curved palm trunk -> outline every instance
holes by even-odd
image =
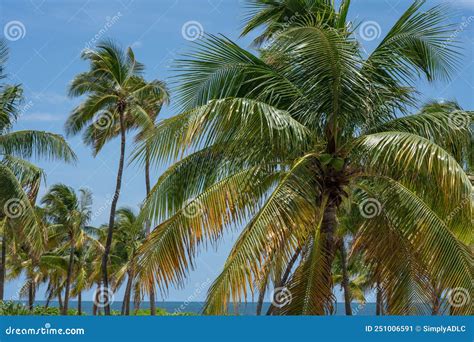
[[[146,152],[145,173],[146,193],[147,199],[151,191],[150,170],[150,156],[149,147],[147,144],[146,148]],[[150,283],[149,293],[150,309],[150,313],[152,316],[156,315],[155,291],[154,284],[154,283]],[[151,225],[149,221],[147,221],[146,224],[146,233],[147,237],[150,234],[151,230]]]
[[[341,284],[344,292],[345,307],[345,311],[346,315],[352,315],[351,298],[351,292],[349,286],[349,278],[347,268],[347,257],[343,239],[341,239],[340,244],[341,263],[342,269],[342,280]]]
[[[123,174],[125,153],[126,137],[124,117],[124,112],[125,108],[123,106],[119,106],[120,129],[121,133],[121,144],[119,165],[117,174],[116,183],[115,193],[112,201],[111,206],[107,236],[106,244],[104,250],[101,267],[102,273],[102,284],[103,288],[107,290],[109,286],[108,279],[108,275],[107,266],[111,248],[113,232],[113,228],[115,223],[115,213],[120,193]],[[110,315],[110,305],[107,300],[107,302],[104,308],[105,315]]]
[[[70,292],[70,288],[72,276],[73,269],[74,255],[74,241],[75,240],[71,239],[71,245],[69,259],[67,274],[65,288],[65,294],[64,303],[62,311],[62,315],[67,315],[68,309],[69,300]]]
[[[4,231],[2,241],[1,255],[0,274],[0,301],[3,301],[4,297],[5,276],[6,272],[6,250],[7,240],[6,227],[4,227]]]
[[[289,262],[286,269],[284,274],[279,282],[274,286],[277,287],[281,287],[285,285],[290,275],[291,271],[301,252],[301,248],[297,248],[295,252]],[[276,307],[272,304],[271,304],[267,311],[266,315],[272,315],[275,308]]]

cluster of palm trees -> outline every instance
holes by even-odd
[[[365,301],[368,293],[375,293],[377,314],[472,314],[472,270],[473,194],[472,174],[474,162],[472,125],[474,114],[453,102],[418,103],[415,82],[424,77],[429,81],[449,80],[459,62],[459,52],[451,36],[454,29],[445,6],[423,9],[424,1],[415,0],[371,53],[366,55],[355,24],[348,20],[350,0],[341,0],[338,8],[332,0],[249,0],[249,13],[243,33],[260,32],[254,43],[259,54],[252,54],[225,37],[209,35],[198,41],[190,54],[176,62],[177,78],[176,100],[181,113],[157,123],[156,118],[162,106],[170,101],[164,82],[143,80],[143,65],[136,61],[132,49],[124,50],[107,40],[82,54],[90,64],[89,71],[78,75],[70,85],[70,95],[85,98],[66,121],[66,134],[83,133],[84,142],[97,154],[113,138],[120,137],[120,154],[116,186],[111,205],[108,225],[97,229],[87,226],[91,213],[90,192],[81,189],[79,195],[65,185],[54,185],[42,200],[43,208],[34,207],[43,172],[23,159],[34,155],[72,161],[76,158],[61,137],[41,132],[18,133],[10,130],[16,115],[20,87],[2,87],[0,126],[0,205],[5,208],[13,198],[20,200],[22,215],[3,215],[2,265],[0,281],[5,277],[5,261],[11,260],[11,276],[25,272],[33,285],[48,281],[48,295],[61,297],[63,312],[67,312],[69,298],[95,285],[103,291],[114,291],[127,279],[122,313],[129,314],[132,291],[136,302],[149,294],[152,315],[155,309],[155,287],[165,293],[169,286],[183,286],[201,248],[218,245],[229,229],[240,229],[240,234],[222,270],[208,292],[204,314],[227,314],[233,307],[257,294],[257,313],[261,315],[264,299],[269,292],[274,298],[285,295],[283,304],[273,300],[267,315],[321,315],[334,313],[336,284],[343,289],[346,315],[352,314],[351,301]],[[146,197],[138,215],[130,209],[117,209],[125,164],[127,133],[136,131],[132,161],[145,165]],[[151,188],[150,171],[159,164],[171,164]],[[105,314],[110,314],[110,306],[104,305]]]

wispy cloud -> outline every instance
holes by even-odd
[[[33,97],[39,102],[56,105],[61,104],[67,101],[68,101],[68,97],[55,92],[46,92],[42,93],[33,93]]]
[[[444,0],[444,2],[450,4],[454,6],[452,7],[461,7],[470,9],[474,10],[474,0]]]
[[[49,122],[60,121],[64,119],[64,118],[59,115],[56,115],[48,113],[35,112],[21,117],[20,120],[34,122]]]

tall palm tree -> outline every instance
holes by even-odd
[[[136,78],[136,85],[144,91],[132,94],[133,100],[133,105],[129,112],[128,118],[125,123],[127,131],[134,130],[139,130],[135,137],[135,142],[146,141],[146,137],[152,132],[155,127],[156,121],[163,105],[169,104],[169,92],[165,83],[159,80],[147,81],[142,78]],[[98,154],[106,143],[112,139],[120,136],[121,132],[119,120],[114,120],[104,128],[97,124],[90,125],[85,132],[85,140],[86,144],[93,146],[94,153]],[[145,152],[145,159],[144,161],[146,194],[147,198],[151,190],[150,169],[150,160],[149,151],[150,147],[146,147],[148,152]],[[149,289],[151,316],[156,314],[155,296],[154,283],[151,283]],[[149,120],[144,122],[141,120],[134,120],[133,116],[137,109],[140,116],[143,110],[148,116]],[[150,232],[151,226],[149,222],[145,222],[147,236]]]
[[[193,268],[199,246],[218,243],[227,228],[246,225],[209,292],[204,312],[212,314],[227,313],[229,301],[240,302],[260,283],[262,274],[269,274],[267,282],[292,294],[278,310],[278,314],[324,314],[334,312],[333,273],[338,222],[345,214],[341,204],[347,202],[360,208],[357,244],[371,269],[378,263],[378,274],[390,314],[408,313],[428,279],[435,279],[446,290],[457,287],[470,288],[473,277],[468,246],[471,234],[472,190],[469,180],[457,158],[470,142],[472,113],[445,106],[428,106],[409,116],[417,102],[414,84],[423,74],[429,81],[449,79],[456,66],[458,55],[449,38],[454,28],[449,23],[449,14],[443,5],[422,11],[423,1],[414,1],[370,55],[365,56],[347,15],[350,1],[344,1],[338,11],[329,0],[310,1],[282,0],[271,3],[298,4],[309,8],[287,25],[282,25],[257,57],[225,38],[210,36],[199,42],[194,52],[178,62],[182,113],[160,123],[149,141],[153,162],[186,154],[159,178],[143,209],[142,216],[158,224],[141,250],[140,273],[143,280],[156,276],[163,290],[172,283],[181,285],[188,271]],[[302,253],[287,277],[288,264],[299,249]],[[456,308],[455,313],[467,313],[469,307]],[[428,277],[418,277],[421,268]],[[144,155],[145,145],[137,153]],[[267,1],[252,1],[263,5]],[[445,219],[454,212],[452,220]]]
[[[74,189],[63,184],[56,184],[50,188],[48,192],[42,199],[47,215],[58,235],[62,236],[62,242],[59,247],[60,250],[64,250],[67,254],[68,258],[67,265],[68,265],[65,286],[65,294],[62,314],[67,315],[74,265],[76,251],[82,247],[87,239],[86,228],[91,216],[92,196],[91,192],[85,189],[79,189],[79,195],[75,193]]]
[[[143,84],[140,74],[143,70],[143,65],[137,62],[131,47],[124,51],[110,41],[105,41],[98,44],[96,50],[86,49],[82,54],[82,58],[90,62],[90,70],[77,75],[70,86],[69,95],[74,97],[88,95],[83,103],[73,110],[65,125],[67,134],[74,135],[85,129],[85,143],[91,143],[90,132],[97,128],[108,130],[114,127],[113,121],[118,121],[120,130],[120,156],[117,174],[115,190],[111,205],[108,226],[108,233],[102,263],[102,286],[109,288],[107,269],[112,242],[115,213],[120,194],[124,165],[126,141],[126,131],[131,126],[129,122],[139,123],[145,126],[151,123],[146,111],[137,103],[136,98],[140,98],[145,93],[150,92],[150,87]],[[106,304],[105,309],[106,314],[110,316],[110,306]],[[94,146],[95,154],[99,151],[98,146]]]

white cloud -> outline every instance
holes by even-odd
[[[20,118],[20,120],[34,122],[47,122],[60,121],[64,119],[60,115],[56,115],[48,113],[47,113],[36,112],[31,114],[25,115]]]
[[[43,93],[33,93],[33,96],[36,101],[56,105],[61,104],[67,101],[68,97],[55,92],[45,92]]]

